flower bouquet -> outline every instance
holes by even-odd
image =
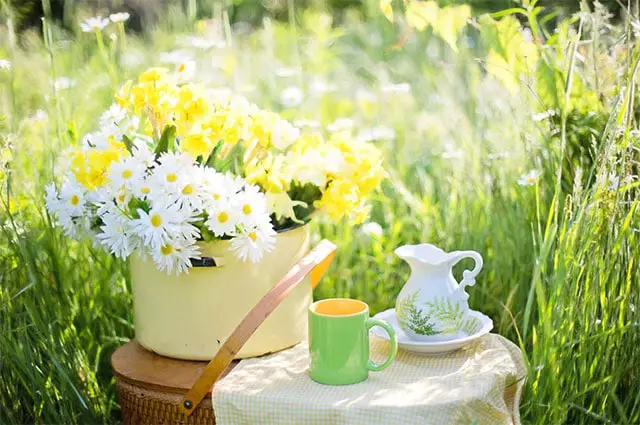
[[[181,83],[180,73],[154,67],[141,74],[136,82],[129,81],[115,94],[115,102],[100,118],[100,130],[83,137],[81,146],[63,155],[60,186],[48,185],[46,199],[48,211],[55,216],[67,236],[74,238],[87,237],[122,260],[130,257],[136,318],[136,335],[140,343],[163,354],[185,358],[210,358],[255,302],[271,288],[308,249],[308,233],[304,225],[316,214],[324,213],[336,221],[344,217],[358,223],[369,213],[365,197],[380,184],[383,173],[380,153],[373,145],[351,139],[349,132],[339,132],[326,139],[319,133],[305,134],[277,114],[257,107],[242,97],[191,83]],[[256,355],[293,345],[304,335],[305,315],[299,305],[311,302],[310,287],[285,302],[246,345],[242,355]]]

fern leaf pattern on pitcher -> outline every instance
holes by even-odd
[[[464,311],[459,302],[452,302],[451,299],[444,297],[436,297],[432,300],[424,303],[427,308],[427,314],[441,322],[443,328],[443,332],[456,332],[461,328],[464,318]]]
[[[420,291],[418,290],[398,300],[396,307],[396,312],[399,322],[415,333],[421,335],[435,335],[441,332],[434,330],[435,324],[431,320],[430,315],[424,313],[423,310],[417,307],[418,296]]]

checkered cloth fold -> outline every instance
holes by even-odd
[[[361,424],[365,425],[384,424],[420,425],[441,424],[487,425],[520,424],[518,406],[526,372],[521,352],[513,343],[496,334],[490,334],[463,349],[443,356],[421,357],[399,350],[397,358],[388,369],[381,372],[371,372],[367,381],[348,386],[328,386],[315,383],[308,376],[308,345],[302,343],[290,349],[259,358],[244,360],[216,385],[213,397],[216,423],[220,425],[297,424],[324,425]],[[388,342],[371,336],[371,356],[376,362],[384,359],[388,352]]]

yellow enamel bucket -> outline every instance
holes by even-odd
[[[220,347],[249,311],[309,250],[309,238],[308,225],[277,234],[275,249],[256,264],[239,260],[228,250],[229,241],[221,241],[201,244],[202,257],[213,257],[218,265],[214,267],[192,267],[188,273],[177,276],[158,271],[151,259],[143,260],[139,255],[132,255],[130,262],[133,291],[136,340],[144,347],[159,354],[175,358],[193,360],[211,360]],[[235,358],[254,357],[293,346],[306,337],[307,329],[307,309],[312,300],[311,280],[308,276],[292,292],[289,296],[265,321],[243,347]]]

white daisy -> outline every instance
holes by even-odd
[[[171,204],[165,205],[160,203],[152,207],[148,213],[140,209],[137,210],[139,218],[132,220],[131,225],[132,231],[139,235],[147,246],[154,248],[158,247],[167,242],[173,237],[181,236],[187,239],[197,238],[199,235],[197,228],[190,223],[191,219],[187,213],[176,204]]]
[[[281,105],[287,108],[298,106],[304,100],[304,95],[302,91],[299,87],[295,86],[291,86],[286,88],[281,92],[280,96],[279,101]]]
[[[191,259],[200,259],[199,247],[192,241],[177,239],[175,240],[169,240],[151,251],[152,257],[159,270],[164,271],[168,274],[173,272],[177,275],[184,272],[188,273],[191,263]]]
[[[242,189],[244,185],[244,181],[230,174],[221,174],[210,168],[204,168],[201,174],[203,195],[203,199],[207,209],[216,209],[219,205],[228,205],[230,197],[234,195]]]
[[[136,116],[132,116],[126,118],[119,123],[118,127],[120,131],[124,134],[130,135],[137,132],[139,128],[140,124],[140,119]]]
[[[94,147],[98,149],[105,149],[109,147],[109,138],[105,133],[101,132],[92,132],[87,134],[83,136],[82,141],[82,145],[86,147]]]
[[[60,208],[60,201],[58,197],[58,193],[54,183],[49,183],[45,188],[45,202],[47,209],[50,214],[57,214]]]
[[[104,112],[102,114],[100,118],[100,126],[103,127],[117,126],[119,123],[127,117],[127,111],[116,103],[114,103]]]
[[[185,175],[184,170],[191,167],[194,163],[192,158],[187,154],[166,154],[161,155],[159,161],[159,165],[155,166],[152,173],[151,178],[152,183],[159,189],[156,193],[168,196],[174,196],[181,191],[185,183]]]
[[[518,184],[522,186],[530,186],[534,185],[539,181],[541,174],[542,174],[540,170],[534,169],[529,171],[529,172],[522,175],[521,175],[517,181]]]
[[[0,70],[10,70],[12,66],[11,62],[9,60],[5,59],[0,59]]]
[[[129,219],[116,210],[113,210],[104,214],[100,217],[103,223],[100,227],[101,232],[96,235],[96,239],[111,253],[117,257],[125,260],[139,245],[139,240],[134,233],[130,233],[128,227]]]
[[[91,17],[84,20],[80,25],[83,32],[99,32],[103,30],[110,22],[108,18],[103,18],[100,16],[95,17]]]
[[[228,203],[225,205],[221,203],[214,208],[207,210],[207,215],[208,217],[205,224],[210,231],[217,237],[221,237],[225,235],[231,235],[235,234],[237,223],[238,225],[239,213]]]
[[[247,229],[242,233],[231,239],[231,249],[237,257],[244,261],[249,260],[255,263],[261,260],[265,252],[269,252],[273,250],[275,246],[275,232],[270,222],[266,222],[260,225],[252,227]]]
[[[155,153],[150,150],[148,143],[145,139],[141,138],[136,138],[133,142],[133,150],[132,154],[135,159],[146,168],[150,168],[151,166],[155,165]]]
[[[147,168],[134,157],[127,157],[111,164],[108,177],[113,190],[118,190],[123,187],[129,190],[133,190],[134,187],[138,187],[144,176]]]
[[[264,194],[260,192],[257,186],[247,185],[244,191],[239,193],[232,198],[233,207],[238,213],[238,219],[241,224],[248,226],[257,224],[265,220],[265,216],[268,220],[268,205]]]
[[[109,17],[110,20],[115,23],[125,22],[130,18],[130,14],[126,12],[120,12],[118,13],[110,14]]]
[[[69,181],[62,186],[60,193],[60,210],[66,212],[71,217],[79,217],[84,215],[86,202],[85,196],[86,190],[79,184],[75,182]]]

